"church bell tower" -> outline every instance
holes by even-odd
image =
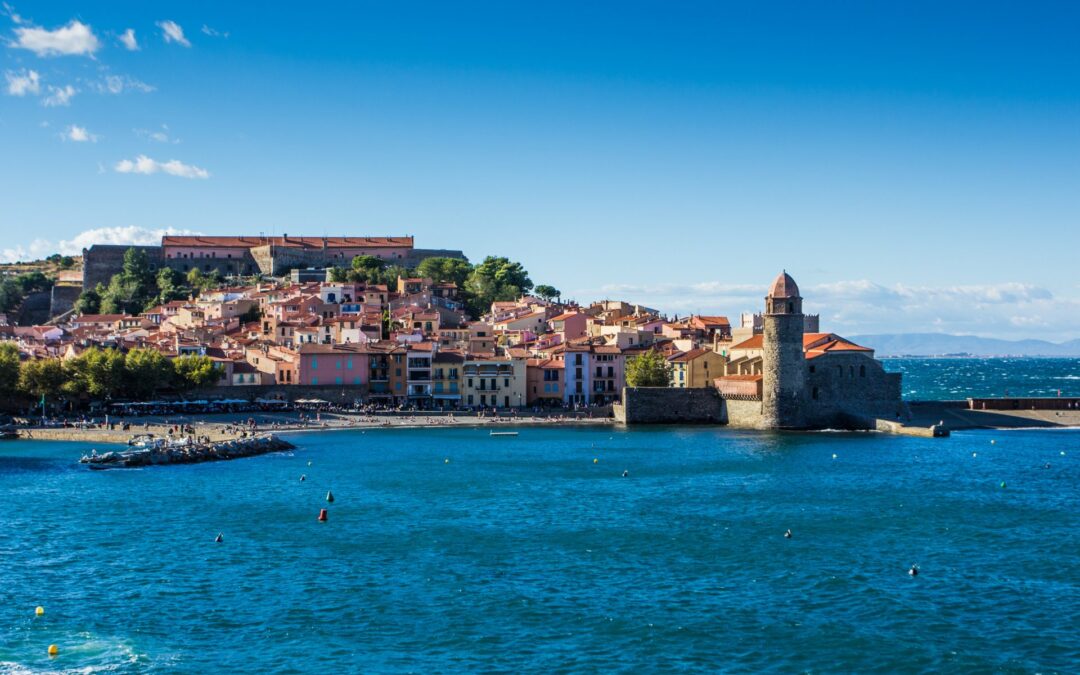
[[[795,429],[804,427],[804,414],[806,368],[803,350],[804,316],[802,312],[802,301],[797,284],[785,270],[774,280],[765,299],[765,312],[763,316],[763,341],[762,424],[763,428],[786,429]]]

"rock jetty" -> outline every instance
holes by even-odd
[[[187,464],[234,459],[293,449],[294,445],[271,434],[263,434],[249,437],[209,443],[188,440],[171,442],[163,441],[136,446],[129,450],[113,451],[102,454],[83,455],[79,463],[87,464],[92,469],[125,468],[174,464]]]

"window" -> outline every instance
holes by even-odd
[[[473,405],[474,401],[474,396],[470,393],[467,397],[467,401],[468,405]]]
[[[473,378],[467,378],[467,386],[471,388],[474,386],[473,382]]]
[[[816,368],[814,365],[810,365],[812,366],[809,366],[809,372],[812,373],[816,372]]]
[[[311,384],[314,385],[318,385],[318,378],[314,376],[311,379]]]
[[[865,365],[860,365],[860,377],[865,377],[866,375],[866,369]]]
[[[342,363],[340,359],[336,359],[336,369],[341,371],[342,367]],[[310,342],[310,337],[309,340]]]
[[[486,395],[482,394],[481,396],[480,394],[480,399],[481,405],[486,405],[487,400]]]
[[[351,356],[347,361],[347,369],[352,370],[353,368],[353,362],[351,358]]]
[[[812,398],[817,401],[819,390],[818,392],[818,387],[813,387],[812,390]]]
[[[504,385],[505,387],[509,387],[510,386],[510,382],[509,378],[504,378]]]
[[[341,385],[343,382],[342,377],[339,376],[335,378],[335,384],[337,385]]]
[[[614,370],[612,366],[609,366],[607,370],[607,376],[610,377],[614,377]],[[707,369],[707,365],[706,363],[706,367]]]
[[[317,369],[318,367],[317,361],[317,357],[312,357],[311,360],[311,368],[313,369]]]
[[[581,354],[576,354],[575,357],[575,365],[582,365],[583,361],[583,358]]]
[[[559,391],[559,386],[557,382],[552,384],[552,392],[554,393],[558,393]]]
[[[353,378],[353,384],[356,385],[360,385],[361,383],[361,377],[357,376]]]

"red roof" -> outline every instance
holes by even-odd
[[[763,349],[763,334],[757,334],[737,344],[732,345],[729,349],[731,350],[744,349]]]
[[[242,236],[187,236],[167,235],[162,237],[162,247],[251,248],[270,244],[279,247],[313,249],[330,248],[381,248],[390,247],[413,248],[413,237],[274,237]]]
[[[793,278],[783,270],[776,278],[771,285],[768,296],[774,298],[794,298],[799,297],[799,289]]]

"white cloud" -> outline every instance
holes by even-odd
[[[166,43],[177,43],[189,48],[191,44],[185,37],[182,27],[170,20],[166,20],[157,22],[157,26],[161,28],[163,32],[163,37]]]
[[[132,173],[148,175],[161,172],[169,175],[192,179],[207,179],[210,175],[207,170],[191,165],[185,164],[175,159],[164,162],[160,162],[144,155],[138,155],[135,160],[122,160],[114,166],[114,170],[120,173]]]
[[[11,46],[29,50],[40,56],[81,55],[92,56],[102,45],[89,26],[73,19],[68,25],[51,31],[40,27],[23,27],[15,29],[16,39]]]
[[[1070,339],[1080,334],[1080,295],[1075,288],[1061,289],[1061,295],[1036,284],[1014,282],[983,284],[940,285],[884,284],[862,279],[801,286],[805,311],[820,314],[822,330],[851,334],[941,332],[999,337],[1034,337],[1053,340]],[[762,311],[767,284],[751,285],[712,281],[688,284],[665,283],[608,285],[595,289],[581,289],[565,295],[584,301],[599,298],[620,299],[657,308],[671,315],[697,313],[727,315],[737,326],[741,312]]]
[[[195,235],[200,233],[191,230],[171,228],[151,229],[133,226],[119,226],[90,229],[79,234],[69,240],[50,240],[41,238],[33,240],[29,244],[0,249],[0,262],[10,262],[40,259],[52,254],[73,255],[81,254],[82,250],[94,244],[135,245],[150,245],[159,244],[162,236],[169,235]]]
[[[155,87],[134,78],[124,75],[106,75],[102,80],[89,83],[90,88],[102,94],[118,94],[128,91],[135,91],[145,93],[149,93],[155,91]]]
[[[129,28],[118,37],[121,44],[129,51],[136,51],[140,49],[136,38],[134,29]]]
[[[68,127],[63,136],[64,139],[76,142],[87,142],[96,143],[99,137],[95,134],[89,132],[85,127],[81,127],[73,124]]]
[[[13,7],[7,2],[0,3],[0,8],[2,8],[2,13],[7,15],[16,25],[20,25],[24,23],[24,19],[20,15],[16,13]]]
[[[162,124],[159,130],[137,129],[132,130],[137,136],[161,143],[165,143],[176,144],[180,143],[180,139],[173,138],[170,134],[169,128],[166,124]]]
[[[66,85],[63,87],[58,87],[48,86],[50,95],[42,99],[42,105],[48,107],[69,106],[71,98],[78,92],[72,85]]]
[[[214,29],[205,24],[203,24],[201,28],[202,33],[212,37],[218,37],[229,38],[229,32],[221,32]]]
[[[35,70],[24,70],[19,73],[8,71],[4,74],[7,81],[7,93],[14,96],[23,96],[28,93],[36,95],[40,93],[40,76]]]

